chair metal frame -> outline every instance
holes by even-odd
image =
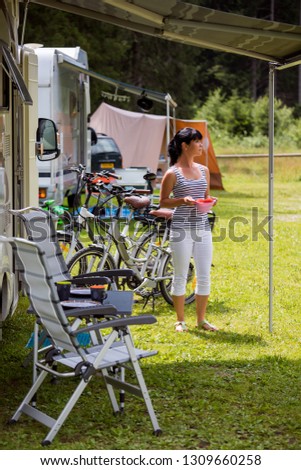
[[[83,326],[69,322],[59,300],[55,282],[46,254],[38,244],[24,239],[0,237],[0,242],[9,243],[14,251],[18,267],[33,309],[43,327],[48,333],[54,346],[47,351],[45,355],[37,354],[34,358],[35,367],[39,372],[25,397],[12,417],[11,422],[17,422],[21,415],[25,414],[50,428],[49,432],[43,440],[41,445],[50,445],[92,378],[100,374],[103,378],[114,413],[119,412],[119,406],[116,399],[114,388],[122,389],[144,400],[155,434],[160,434],[161,432],[145,382],[139,362],[141,358],[155,355],[157,351],[145,351],[135,348],[129,328],[130,325],[152,324],[156,322],[156,318],[152,315],[129,316],[119,317],[117,309],[111,305],[100,305],[92,308],[82,309],[73,309],[72,316],[81,320],[87,318],[94,318],[94,322]],[[49,375],[53,377],[68,378],[79,377],[79,382],[59,416],[55,418],[39,410],[32,402],[42,384]],[[82,348],[76,338],[81,332],[99,331],[105,329],[110,331],[104,343],[88,348]],[[133,371],[135,378],[134,384],[111,375],[111,370],[121,365],[129,367]]]
[[[11,214],[17,217],[23,222],[28,239],[38,244],[40,248],[44,251],[53,277],[55,282],[62,281],[70,281],[72,285],[77,287],[84,286],[90,286],[94,284],[108,284],[111,289],[117,290],[117,284],[115,281],[117,277],[128,277],[133,274],[131,270],[127,269],[119,270],[103,271],[95,273],[85,274],[72,277],[68,270],[66,263],[57,238],[56,227],[51,213],[38,207],[31,206],[18,210],[9,210]],[[39,350],[43,349],[43,345],[48,333],[44,331],[40,331],[38,324],[36,322],[33,335],[33,350],[28,354],[23,363],[25,367],[32,361],[33,356],[37,356]],[[36,371],[34,367],[33,372],[33,381],[36,377]],[[27,312],[32,313],[31,306]],[[90,336],[96,338],[92,331]],[[123,296],[128,295],[124,292]],[[100,336],[98,333],[98,341]]]

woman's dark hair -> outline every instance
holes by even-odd
[[[170,158],[170,165],[174,165],[177,161],[182,152],[182,143],[184,142],[188,144],[193,140],[202,140],[203,136],[202,136],[201,132],[193,128],[185,127],[177,132],[173,138],[170,142],[168,146],[168,154]]]

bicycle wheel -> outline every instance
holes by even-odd
[[[61,249],[63,255],[66,260],[67,256],[70,260],[70,257],[74,256],[77,252],[84,248],[83,244],[78,240],[77,240],[73,242],[72,234],[65,232],[57,232],[57,239]],[[72,245],[72,252],[70,252],[71,248]]]
[[[167,234],[164,227],[160,228],[156,233],[156,238],[154,235],[155,231],[144,234],[140,239],[135,247],[131,252],[131,256],[136,259],[136,263],[139,267],[142,276],[156,276],[159,269],[159,265],[161,261],[162,255],[158,247],[167,248],[168,244]],[[154,272],[154,267],[156,263],[157,265]],[[150,248],[150,244],[152,244],[152,248]]]
[[[135,246],[132,250],[132,256],[137,258],[145,256],[143,255],[147,252],[149,244],[153,239],[154,229],[142,234],[140,238],[136,242]],[[158,246],[164,246],[165,248],[168,246],[169,238],[169,229],[162,225],[156,232],[156,239],[153,243]]]
[[[116,269],[115,263],[113,258],[111,254],[106,252],[101,246],[89,246],[79,251],[75,254],[67,265],[70,273],[72,277],[82,274],[90,273],[107,270]]]
[[[172,257],[170,253],[163,259],[162,275],[165,279],[160,282],[160,290],[164,299],[170,304],[173,305],[173,300],[170,292],[171,288],[172,279],[174,270],[173,268]],[[185,304],[191,304],[195,299],[194,289],[195,291],[196,278],[194,261],[191,257],[189,268],[187,281],[186,288],[185,300]]]

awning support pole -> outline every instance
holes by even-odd
[[[271,63],[269,65],[269,199],[268,208],[269,222],[268,226],[269,240],[269,331],[272,332],[273,330],[273,210],[274,169],[274,93],[275,71],[275,64]]]
[[[170,139],[170,104],[168,99],[166,99],[166,115],[167,119],[166,132],[166,147],[167,149]]]

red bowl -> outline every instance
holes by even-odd
[[[213,206],[215,202],[215,199],[209,199],[209,198],[205,200],[200,198],[196,200],[196,205],[198,210],[202,213],[206,213],[210,211]]]

